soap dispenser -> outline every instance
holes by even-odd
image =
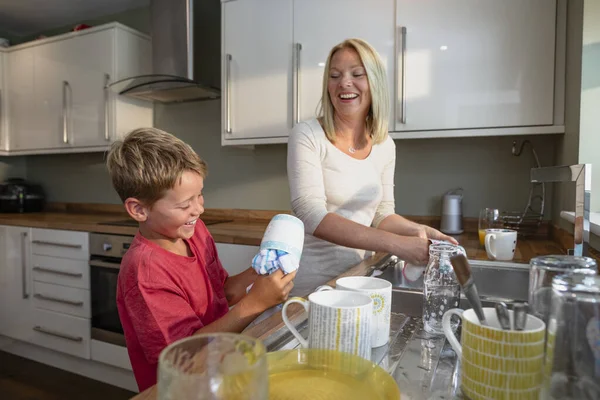
[[[440,230],[444,233],[451,235],[463,233],[462,214],[462,210],[463,188],[458,188],[449,191],[443,196],[442,203],[442,210]]]

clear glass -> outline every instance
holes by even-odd
[[[229,333],[214,333],[197,335],[174,342],[162,351],[159,358],[158,373],[158,400],[262,400],[268,398],[268,372],[266,358],[266,349],[261,341],[247,336]]]
[[[479,241],[481,246],[485,245],[486,228],[487,229],[503,228],[503,224],[501,219],[499,209],[485,208],[480,211],[478,223],[478,227]]]
[[[554,277],[552,287],[552,303],[547,330],[547,337],[544,374],[543,392],[541,398],[547,399],[584,400],[600,399],[600,277],[596,275],[582,274],[570,274]]]
[[[567,273],[597,274],[597,266],[596,261],[590,258],[564,255],[550,255],[532,258],[530,262],[529,287],[529,296],[530,312],[547,323],[552,299],[552,281],[555,276]]]
[[[464,250],[461,247],[449,244],[434,244],[429,247],[429,260],[424,275],[423,323],[426,332],[437,335],[443,335],[442,320],[443,314],[449,309],[458,308],[460,300],[460,286],[450,262],[450,257],[459,254],[464,254]],[[451,325],[454,331],[459,323],[458,319],[454,320]]]

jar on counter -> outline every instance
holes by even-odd
[[[426,332],[437,335],[443,335],[442,320],[443,315],[447,310],[459,307],[460,299],[460,285],[457,279],[450,261],[451,256],[466,253],[462,247],[451,244],[442,243],[429,245],[429,261],[425,269],[423,286],[424,290],[423,309],[423,325]],[[454,331],[458,327],[459,322],[458,319],[452,322],[451,326]]]

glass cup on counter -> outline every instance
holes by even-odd
[[[597,273],[597,265],[595,260],[588,257],[583,257],[564,255],[549,255],[532,258],[530,262],[529,287],[529,302],[531,313],[547,323],[552,299],[552,283],[555,276],[567,273],[592,274],[593,275]]]
[[[183,400],[187,399],[202,400],[262,400],[268,398],[268,368],[266,358],[266,348],[260,340],[242,335],[229,333],[217,333],[213,334],[201,334],[179,340],[166,347],[160,354],[158,366],[158,400]]]
[[[478,223],[478,228],[479,240],[480,246],[485,246],[486,229],[498,229],[503,227],[503,225],[500,217],[500,213],[498,209],[489,208],[485,208],[480,211]]]

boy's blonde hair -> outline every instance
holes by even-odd
[[[328,88],[329,72],[331,60],[334,55],[338,50],[345,49],[352,49],[356,51],[366,71],[371,95],[371,106],[366,120],[367,128],[372,138],[374,144],[380,143],[384,141],[388,135],[389,113],[389,94],[385,67],[377,51],[368,43],[363,40],[354,38],[348,39],[332,48],[328,56],[324,70],[322,92],[322,96],[318,113],[322,120],[325,133],[330,141],[335,142],[335,133],[334,116],[335,110],[329,95]]]
[[[162,197],[166,191],[174,187],[184,171],[194,171],[204,178],[207,174],[207,165],[188,144],[166,132],[155,128],[139,128],[129,133],[122,141],[118,141],[113,144],[107,156],[107,167],[114,187],[123,202],[128,198],[135,198],[150,206]]]

